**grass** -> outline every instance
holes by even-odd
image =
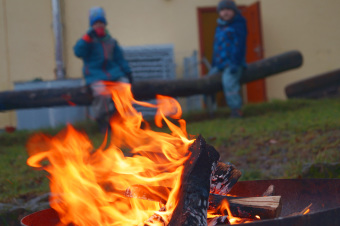
[[[194,135],[202,134],[209,144],[213,145],[220,152],[222,161],[231,162],[243,172],[242,180],[285,178],[295,178],[299,177],[304,164],[309,163],[340,161],[340,100],[320,100],[316,101],[304,100],[275,101],[267,103],[245,106],[244,111],[245,115],[244,119],[228,119],[228,109],[222,108],[215,113],[214,117],[210,117],[206,112],[198,112],[186,114],[182,117],[187,121],[187,132]],[[26,165],[27,154],[25,148],[26,141],[34,132],[21,131],[10,134],[0,134],[0,202],[6,202],[14,198],[28,198],[48,191],[48,180],[45,172],[34,170]],[[74,127],[87,132],[95,147],[100,145],[103,139],[103,135],[97,133],[96,125],[92,123],[83,123]],[[42,132],[53,135],[57,133],[62,128],[51,130],[43,130]]]

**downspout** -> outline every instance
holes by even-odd
[[[56,67],[55,72],[56,78],[57,80],[64,79],[65,79],[65,71],[63,55],[63,40],[62,29],[61,14],[60,1],[58,0],[51,0],[52,6],[53,23],[53,27],[55,42],[55,53]]]

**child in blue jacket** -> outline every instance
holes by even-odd
[[[101,130],[105,130],[107,125],[109,114],[113,109],[110,99],[110,97],[99,95],[95,87],[99,87],[102,81],[115,81],[119,82],[132,83],[132,74],[128,63],[124,58],[122,50],[117,41],[113,38],[111,36],[106,28],[107,23],[104,10],[100,7],[92,7],[89,12],[89,21],[90,27],[86,34],[82,38],[78,40],[74,47],[74,51],[75,55],[83,60],[83,75],[87,84],[92,88],[94,97],[93,106],[94,117],[99,124]]]
[[[218,5],[217,8],[219,16],[215,33],[213,51],[213,55],[212,68],[209,74],[214,74],[220,70],[222,73],[222,81],[223,89],[226,101],[231,110],[231,117],[242,117],[241,106],[242,108],[242,98],[240,92],[241,85],[240,80],[243,73],[243,70],[246,66],[245,58],[246,50],[246,44],[247,32],[246,21],[239,11],[234,1],[230,0],[221,0]]]

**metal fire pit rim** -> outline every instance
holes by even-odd
[[[323,210],[317,211],[303,215],[289,216],[284,216],[272,219],[265,219],[248,223],[238,224],[236,225],[241,226],[249,226],[247,225],[256,226],[282,226],[286,225],[295,226],[303,226],[318,225],[322,225],[314,222],[318,219],[321,217],[319,216],[323,216],[322,218],[324,218],[324,213],[325,214],[329,215],[330,213],[340,215],[340,205],[339,207]],[[335,220],[332,225],[336,226],[340,225],[340,220],[334,219]],[[220,225],[215,225],[218,226],[225,226],[225,224],[218,224]],[[324,226],[331,225],[329,224],[321,224]],[[311,224],[312,220],[315,224]]]
[[[239,226],[250,225],[266,225],[267,223],[271,225],[273,224],[273,220],[274,221],[280,220],[280,224],[285,221],[295,221],[301,219],[301,217],[307,218],[311,218],[311,215],[318,217],[318,215],[323,214],[330,212],[340,213],[340,207],[336,207],[336,208],[327,209],[325,210],[315,211],[315,212],[304,215],[290,216],[286,216],[280,217],[273,219],[266,219],[249,223],[243,224],[238,224]],[[52,211],[56,211],[51,208],[46,208],[48,209],[41,210],[28,215],[22,218],[20,222],[22,226],[30,226],[25,224],[22,222],[26,219],[25,218],[35,215]],[[225,224],[224,225],[220,224],[216,226],[224,226]]]
[[[317,186],[324,185],[319,188],[324,189],[329,192],[328,186],[332,187],[331,191],[336,193],[335,200],[335,205],[326,205],[325,209],[316,209],[312,210],[312,212],[305,215],[289,216],[285,215],[274,219],[263,220],[245,224],[238,224],[241,226],[245,225],[264,226],[280,226],[287,225],[298,226],[321,225],[325,226],[332,225],[340,225],[340,218],[332,220],[335,216],[340,216],[340,179],[275,179],[273,180],[263,180],[241,181],[235,184],[234,188],[240,187],[244,187],[247,189],[259,183],[261,184],[263,189],[263,185],[268,186],[268,184],[286,184],[281,189],[289,189],[289,185],[313,185]],[[58,216],[57,212],[51,208],[43,210],[41,210],[26,216],[20,220],[22,226],[31,226],[30,219],[34,218],[42,214],[46,216]],[[329,217],[331,219],[326,222],[321,221],[321,219],[325,219],[325,217]],[[26,219],[26,224],[23,223]],[[303,208],[298,210],[302,211]]]

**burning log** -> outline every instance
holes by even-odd
[[[16,109],[21,109],[47,107],[75,105],[91,105],[93,98],[91,90],[87,87],[77,87],[75,88],[45,89],[21,91],[8,91],[0,93],[0,111],[6,111]],[[139,100],[153,99],[158,94],[175,97],[183,97],[200,94],[211,94],[216,92],[222,90],[221,74],[217,74],[212,76],[205,76],[200,78],[168,80],[149,80],[139,81],[133,84],[132,89],[135,98]],[[302,54],[298,51],[291,51],[249,64],[242,77],[241,83],[248,83],[256,80],[265,78],[288,70],[297,68],[302,65]]]
[[[218,152],[211,146],[206,144],[205,140],[200,135],[190,147],[189,150],[191,153],[189,159],[185,162],[181,182],[181,186],[177,194],[177,199],[179,202],[174,210],[170,221],[168,225],[170,226],[187,225],[207,225],[207,214],[210,185],[211,175],[216,166],[220,156]]]
[[[215,210],[214,214],[227,214],[220,211],[218,207],[225,201],[228,201],[230,210],[233,216],[244,218],[255,219],[257,214],[262,219],[270,219],[278,217],[280,215],[282,207],[281,196],[254,197],[235,197],[215,195],[209,195],[209,210]]]
[[[213,214],[225,214],[218,211],[218,208],[225,200],[228,201],[231,212],[235,217],[250,218],[254,219],[257,214],[263,219],[270,219],[279,216],[282,207],[281,204],[281,196],[250,197],[236,197],[219,195],[213,194],[209,194],[209,210],[214,210]],[[170,188],[162,187],[154,187],[152,186],[148,187],[140,185],[135,185],[130,188],[125,192],[125,196],[132,198],[138,198],[152,201],[156,201],[162,203],[166,203],[167,196],[170,192]]]
[[[256,219],[256,216],[260,216],[263,219],[271,219],[279,216],[282,208],[281,200],[281,196],[272,196],[274,193],[274,185],[270,185],[263,194],[264,197],[237,197],[225,196],[241,176],[241,172],[235,168],[235,166],[221,162],[218,162],[211,176],[211,181],[209,199],[209,207],[210,213],[218,215],[223,215],[227,213],[221,212],[219,208],[226,200],[229,204],[229,207],[232,215],[236,217],[252,219]],[[160,202],[163,204],[167,201],[171,188],[156,186],[151,186],[135,185],[127,189],[124,195],[131,198],[137,198]],[[216,217],[216,218],[209,219],[209,225],[215,225],[219,222],[225,222],[225,218]],[[157,218],[157,214],[151,219]],[[198,183],[196,186],[201,187]]]
[[[228,194],[232,187],[238,180],[241,177],[242,173],[238,170],[236,169],[234,165],[230,164],[226,164],[222,162],[218,162],[216,169],[212,177],[210,189],[210,194],[226,195]]]
[[[236,182],[237,182],[241,175],[241,173],[234,165],[230,164],[226,164],[222,162],[218,162],[215,170],[212,174],[211,179],[210,190],[210,194],[227,195]],[[127,197],[134,198],[138,198],[147,200],[156,201],[162,203],[166,203],[169,195],[172,188],[170,188],[159,186],[154,186],[134,185],[127,189],[124,194]]]
[[[221,216],[213,218],[208,218],[207,222],[208,226],[214,226],[220,224],[222,224],[229,225],[230,223],[227,217],[228,216]]]

